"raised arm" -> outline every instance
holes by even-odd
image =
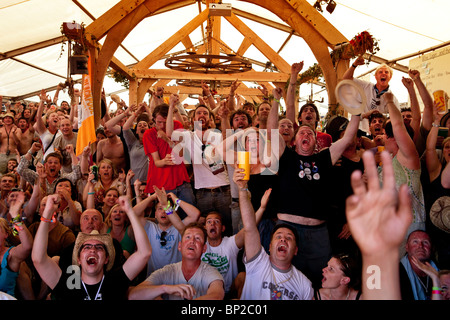
[[[262,218],[267,206],[268,202],[272,189],[270,188],[266,190],[262,198],[261,199],[261,204],[258,210],[256,211],[255,216],[256,223],[257,225],[261,222]],[[240,249],[244,246],[245,242],[245,229],[241,229],[236,235],[235,240],[236,246]]]
[[[39,179],[36,179],[33,187],[33,191],[27,205],[23,210],[24,213],[26,218],[29,225],[33,222],[34,216],[39,205],[41,200],[41,192],[40,183]]]
[[[236,80],[235,80],[230,87],[230,91],[229,95],[227,99],[227,107],[229,108],[230,112],[230,113],[236,110],[237,110],[236,102],[235,97],[235,93],[237,89],[240,85],[241,83]]]
[[[351,174],[351,183],[353,190],[353,195],[346,199],[346,214],[351,233],[361,252],[362,258],[362,298],[366,300],[401,300],[399,273],[399,247],[404,239],[412,220],[411,199],[406,185],[401,186],[399,192],[397,191],[391,157],[387,151],[383,151],[381,155],[383,164],[383,184],[380,185],[374,156],[369,150],[363,154],[364,168],[368,180],[367,187],[362,178],[362,172],[358,170]],[[375,287],[373,284],[374,272],[379,281]]]
[[[54,214],[58,208],[60,200],[60,195],[54,194],[48,196],[44,212],[43,212],[38,230],[35,237],[32,252],[32,260],[35,267],[43,281],[52,289],[56,286],[62,274],[62,271],[57,263],[47,255],[48,236],[50,224]]]
[[[292,123],[296,123],[295,115],[296,109],[296,105],[295,101],[296,97],[297,79],[299,73],[302,69],[304,64],[304,62],[302,61],[298,63],[293,63],[291,67],[291,71],[289,84],[286,95],[286,118],[292,121]]]
[[[411,122],[410,124],[414,131],[414,142],[420,134],[421,113],[420,110],[419,104],[414,86],[414,83],[412,79],[403,77],[402,80],[403,85],[405,86],[408,92],[410,98],[411,104],[411,113],[412,117]]]
[[[46,126],[42,116],[44,108],[44,102],[46,101],[47,97],[45,89],[42,89],[39,96],[40,100],[39,105],[37,111],[36,121],[34,125],[34,128],[39,135],[41,135],[45,132],[46,128]]]
[[[420,169],[420,162],[418,152],[413,141],[409,135],[404,124],[400,111],[397,107],[394,102],[394,95],[390,92],[386,92],[383,96],[385,100],[388,107],[394,136],[399,149],[397,156],[398,160],[404,165],[410,169],[415,170]]]
[[[209,106],[211,110],[215,110],[217,106],[216,107],[216,102],[213,95],[212,94],[208,85],[205,83],[204,83],[202,79],[201,84],[203,92],[203,96],[206,96],[208,99]]]
[[[32,236],[27,228],[25,224],[21,219],[20,210],[23,205],[25,200],[25,196],[24,192],[17,192],[17,196],[15,200],[10,206],[10,210],[9,212],[13,222],[13,226],[15,231],[18,235],[20,240],[20,244],[12,248],[10,252],[10,259],[8,262],[8,268],[15,272],[19,272],[21,262],[28,258],[31,252],[33,244],[33,240]]]
[[[360,120],[360,115],[352,115],[351,119],[346,129],[343,137],[335,142],[329,147],[330,151],[332,163],[333,165],[338,161],[342,154],[349,145],[354,138],[357,132],[359,126]]]
[[[355,71],[357,66],[362,65],[365,63],[364,58],[361,56],[359,56],[347,70],[344,74],[342,78],[345,80],[353,80],[354,75],[354,71]]]
[[[433,99],[428,90],[423,82],[420,77],[420,72],[417,70],[410,70],[408,73],[411,78],[414,82],[418,90],[420,96],[424,105],[422,121],[422,125],[426,130],[430,130],[432,125],[433,119],[433,109],[434,103]]]
[[[169,139],[170,139],[174,130],[174,120],[173,122],[174,114],[174,110],[178,108],[176,106],[179,102],[179,96],[176,94],[172,94],[169,99],[169,106],[168,113],[166,121],[166,134]]]
[[[243,173],[244,169],[236,168],[233,177],[234,182],[235,182],[239,189],[239,202],[242,220],[244,227],[244,241],[245,253],[247,260],[250,260],[256,256],[260,252],[261,248],[261,244],[260,235],[258,229],[254,209],[251,202],[249,192],[247,186],[247,181],[241,179],[246,175]]]
[[[136,246],[137,250],[127,259],[123,266],[123,270],[129,279],[132,280],[141,272],[146,265],[150,257],[152,252],[152,248],[146,233],[143,226],[131,207],[130,199],[126,196],[122,196],[118,198],[118,202],[121,207],[126,213],[133,229],[134,237],[136,242]]]
[[[436,146],[440,121],[442,116],[438,114],[437,110],[434,106],[434,125],[432,125],[427,137],[425,155],[426,165],[430,181],[431,182],[435,180],[439,175],[441,173],[442,165],[436,150]]]
[[[131,106],[128,108],[122,113],[112,118],[105,123],[105,128],[117,135],[119,135],[122,129],[120,125],[117,124],[127,116],[131,116],[132,112],[134,106]]]

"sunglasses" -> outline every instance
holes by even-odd
[[[94,248],[95,248],[96,251],[106,251],[106,249],[104,245],[102,244],[94,244],[96,245],[90,244],[84,244],[83,246],[82,244],[81,250],[90,250]]]
[[[164,230],[161,234],[160,240],[160,244],[161,246],[165,246],[167,244],[167,240],[166,238],[167,232],[165,231]]]

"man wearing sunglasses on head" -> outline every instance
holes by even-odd
[[[190,223],[197,221],[200,215],[200,211],[194,206],[177,198],[173,193],[166,194],[164,188],[160,189],[154,186],[155,193],[143,200],[134,207],[134,209],[144,227],[152,247],[153,253],[148,261],[147,270],[147,277],[156,270],[165,266],[165,265],[181,261],[181,254],[177,248],[178,244],[181,240],[181,234],[185,226]],[[151,206],[153,201],[157,201],[154,205],[156,222],[146,218],[144,212],[146,207]],[[182,221],[176,212],[178,207],[184,210],[187,216]],[[168,200],[169,196],[171,200],[170,204]]]

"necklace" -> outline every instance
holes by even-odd
[[[349,297],[350,292],[350,288],[348,288],[348,290],[345,300],[347,301]],[[330,300],[334,300],[332,296],[332,292],[330,288]]]
[[[274,285],[271,291],[271,300],[282,300],[282,291],[278,290],[278,287],[282,284],[290,280],[292,276],[292,269],[290,270],[290,274],[288,278],[279,283],[277,283],[275,275],[272,267],[271,269],[273,278],[274,280]]]
[[[424,288],[425,292],[428,294],[429,277],[427,274],[426,279],[426,287],[422,280],[420,276],[417,276],[417,277],[421,284]]]
[[[12,130],[12,126],[9,131],[9,133],[6,127],[5,125],[4,129],[5,127],[5,131],[7,135],[7,148],[6,155],[9,156],[10,152],[10,134]]]

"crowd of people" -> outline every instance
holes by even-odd
[[[177,94],[166,95],[162,87],[150,92],[150,101],[128,106],[123,100],[115,100],[115,110],[102,96],[101,123],[96,130],[97,140],[77,151],[79,90],[74,89],[70,102],[58,100],[61,85],[52,98],[42,89],[39,103],[4,103],[0,126],[0,298],[23,300],[150,300],[154,299],[259,300],[348,300],[371,299],[435,300],[450,299],[450,238],[449,211],[450,189],[450,113],[440,114],[416,69],[401,80],[410,96],[410,108],[402,110],[389,85],[393,71],[388,65],[380,65],[375,72],[376,84],[353,78],[353,71],[365,61],[358,57],[343,76],[362,87],[368,99],[363,113],[349,117],[338,115],[328,117],[324,126],[319,126],[320,116],[317,106],[311,101],[296,109],[296,82],[304,62],[292,64],[290,81],[285,89],[260,87],[263,98],[259,104],[243,100],[236,92],[240,82],[234,81],[227,96],[217,96],[205,82],[199,90],[199,104],[187,109]],[[240,155],[248,151],[250,165],[244,170]],[[367,280],[374,272],[383,272],[378,284]],[[285,100],[285,111],[280,111],[280,99]],[[416,88],[424,107],[421,113]]]

